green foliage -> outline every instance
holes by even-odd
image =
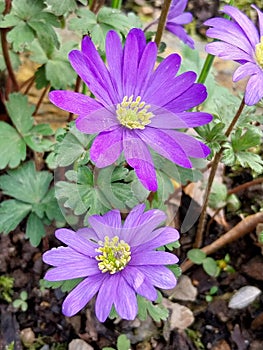
[[[205,298],[207,302],[209,302],[213,301],[213,298],[216,293],[217,295],[218,289],[218,287],[216,286],[212,286],[209,291],[208,294],[206,294]]]
[[[75,278],[75,279],[60,281],[48,281],[44,279],[42,280],[41,285],[42,288],[53,288],[51,289],[61,288],[62,292],[69,292],[77,286],[83,279],[81,278]]]
[[[131,345],[130,341],[125,334],[122,334],[118,336],[117,341],[117,350],[129,350],[131,349]],[[115,350],[114,348],[110,347],[105,347],[101,350]]]
[[[192,249],[188,251],[187,254],[188,259],[189,259],[194,263],[199,265],[203,263],[203,262],[206,257],[206,255],[202,250],[198,249]]]
[[[13,306],[18,309],[21,308],[21,309],[24,313],[28,308],[27,300],[28,296],[28,293],[26,291],[22,291],[19,298],[14,300],[13,302]]]
[[[112,8],[102,7],[99,11],[97,15],[92,12],[86,8],[82,8],[76,11],[77,18],[72,18],[69,22],[69,28],[74,31],[78,32],[82,35],[89,35],[94,43],[101,51],[105,51],[105,40],[107,32],[112,29],[118,32],[119,34],[126,35],[131,28],[136,27],[141,27],[141,24],[138,18],[132,13],[128,14],[127,16],[120,11]]]
[[[143,321],[146,320],[148,314],[155,322],[159,322],[162,320],[166,320],[169,314],[168,310],[161,304],[162,298],[161,294],[159,292],[158,294],[158,298],[156,302],[154,303],[150,301],[139,295],[137,295],[138,309],[138,318]]]
[[[12,277],[6,276],[2,275],[4,276],[0,276],[0,299],[4,300],[9,303],[12,301],[12,296],[14,292],[13,290],[14,282],[14,278]]]
[[[218,267],[217,263],[213,258],[209,257],[206,256],[206,253],[199,249],[192,249],[188,251],[187,256],[193,263],[200,265],[202,265],[205,272],[210,276],[215,277],[219,275],[220,271],[219,267]]]
[[[6,234],[15,229],[24,218],[29,214],[26,229],[26,237],[29,238],[32,245],[36,246],[40,243],[41,239],[45,234],[44,222],[49,225],[52,220],[55,220],[61,223],[64,222],[64,218],[63,218],[54,196],[54,189],[50,188],[49,187],[52,180],[52,176],[48,171],[36,172],[34,162],[28,162],[14,170],[9,170],[6,175],[2,175],[0,178],[0,187],[5,195],[15,198],[2,201],[0,208],[0,232]]]
[[[32,115],[34,107],[28,104],[27,97],[22,95],[19,93],[14,93],[9,95],[9,99],[6,103],[6,107],[9,115],[13,123],[14,127],[4,122],[0,122],[0,146],[2,150],[0,157],[0,169],[3,169],[7,166],[14,168],[18,166],[26,157],[26,146],[30,147],[33,150],[39,152],[44,152],[49,150],[53,142],[44,137],[54,134],[49,125],[45,124],[34,125],[34,121]]]

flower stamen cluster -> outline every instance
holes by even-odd
[[[102,254],[96,256],[96,260],[99,261],[98,266],[103,273],[108,272],[111,274],[114,274],[119,271],[124,269],[125,267],[131,259],[130,246],[122,240],[119,241],[119,237],[115,236],[110,240],[108,236],[105,235],[104,242],[100,241],[98,242],[101,247],[97,248],[96,251]]]
[[[260,41],[261,42],[256,45],[255,53],[257,62],[262,69],[263,67],[263,36],[262,36]]]
[[[145,102],[141,101],[141,97],[139,96],[134,100],[133,94],[129,97],[125,96],[120,104],[117,104],[117,109],[116,111],[118,119],[122,125],[130,129],[144,129],[146,125],[151,124],[151,118],[155,115],[148,111],[151,105],[146,105]]]

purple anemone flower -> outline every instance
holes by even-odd
[[[186,44],[191,48],[194,49],[194,40],[188,35],[186,31],[182,26],[191,22],[193,18],[192,14],[189,12],[184,12],[185,9],[187,5],[188,0],[173,0],[170,8],[168,16],[166,25],[166,29],[175,35]]]
[[[245,77],[249,77],[245,93],[245,103],[248,105],[255,105],[263,96],[263,14],[255,5],[251,6],[257,11],[259,22],[259,27],[258,29],[246,15],[236,8],[231,6],[225,5],[222,11],[233,19],[231,20],[224,18],[214,18],[207,20],[204,24],[212,27],[207,30],[207,36],[219,40],[208,44],[206,47],[206,51],[223,59],[233,60],[241,64],[234,73],[233,80],[235,82]]]
[[[134,28],[129,32],[123,49],[119,35],[113,31],[109,31],[106,38],[106,50],[107,66],[103,62],[90,38],[86,36],[82,41],[81,51],[77,50],[70,51],[69,58],[72,66],[89,88],[96,98],[69,91],[52,91],[49,96],[51,101],[60,108],[78,115],[76,126],[81,132],[89,134],[98,134],[94,140],[90,150],[90,158],[99,169],[108,166],[116,162],[123,150],[126,161],[134,170],[143,185],[149,190],[157,191],[157,178],[150,149],[180,166],[188,168],[193,167],[189,157],[204,158],[210,153],[209,148],[201,142],[192,137],[174,129],[196,127],[210,122],[212,118],[210,114],[202,112],[192,112],[186,111],[203,102],[208,95],[204,85],[195,83],[196,75],[192,70],[176,76],[180,66],[181,59],[179,55],[172,54],[162,61],[155,71],[154,69],[157,55],[157,45],[153,42],[147,43],[142,30]]]
[[[178,240],[179,234],[176,229],[169,227],[157,228],[166,218],[164,212],[154,209],[144,213],[145,205],[140,203],[131,211],[122,225],[119,210],[113,210],[102,216],[96,215],[89,217],[90,228],[83,228],[75,232],[68,229],[58,229],[55,236],[69,247],[54,248],[43,254],[44,263],[56,266],[46,272],[45,279],[51,281],[58,281],[82,277],[84,278],[69,294],[64,301],[62,309],[64,314],[70,317],[79,311],[97,294],[95,308],[96,316],[101,322],[105,321],[114,305],[117,312],[123,319],[133,320],[136,316],[138,310],[136,293],[152,301],[157,300],[157,292],[155,288],[170,289],[176,285],[176,279],[171,270],[164,266],[177,263],[178,259],[175,255],[164,251],[156,251],[156,248]]]

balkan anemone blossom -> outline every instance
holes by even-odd
[[[177,263],[178,259],[174,254],[163,251],[156,251],[156,248],[178,240],[179,234],[176,229],[169,227],[157,228],[166,218],[164,212],[155,209],[144,212],[145,204],[139,204],[129,214],[123,224],[122,224],[119,210],[113,210],[102,216],[96,215],[89,217],[90,228],[83,228],[75,232],[68,229],[58,229],[55,234],[57,238],[67,245],[52,249],[43,254],[44,263],[56,266],[46,272],[45,279],[51,281],[58,281],[83,277],[84,279],[71,291],[63,302],[62,310],[65,316],[73,316],[87,304],[93,296],[97,294],[95,309],[96,315],[100,322],[105,321],[114,305],[117,312],[122,319],[132,320],[136,317],[138,309],[136,293],[152,301],[157,300],[157,292],[155,288],[170,289],[176,285],[176,279],[171,270],[164,266]]]
[[[187,5],[187,0],[173,0],[169,11],[166,25],[166,29],[175,35],[186,44],[191,48],[194,49],[194,40],[188,35],[186,31],[182,26],[191,22],[193,18],[192,14],[189,12],[184,12],[185,9]]]
[[[114,31],[109,31],[106,38],[106,50],[107,66],[103,62],[90,38],[86,36],[82,41],[81,51],[77,50],[70,51],[69,58],[72,66],[96,98],[73,92],[59,90],[50,92],[50,100],[58,107],[78,115],[76,122],[77,129],[84,133],[97,135],[90,149],[90,158],[99,169],[108,166],[116,162],[123,150],[126,161],[135,171],[142,184],[149,190],[157,191],[157,179],[150,149],[180,166],[188,168],[192,167],[190,157],[204,158],[210,153],[209,148],[201,142],[192,137],[174,129],[178,129],[201,126],[211,121],[212,115],[202,112],[188,112],[188,110],[203,102],[207,96],[205,85],[195,83],[196,75],[192,70],[176,76],[180,66],[181,59],[179,55],[172,54],[162,61],[155,71],[154,69],[157,55],[157,45],[153,42],[147,43],[142,29],[133,28],[128,35],[123,49],[119,35]]]
[[[233,60],[241,64],[234,73],[233,80],[235,82],[245,77],[250,77],[247,84],[245,94],[245,103],[248,105],[255,105],[263,96],[263,13],[254,5],[251,6],[257,11],[259,23],[258,29],[250,19],[243,13],[235,7],[226,5],[222,11],[233,19],[231,20],[224,18],[214,18],[207,20],[204,24],[211,27],[207,31],[207,36],[218,40],[220,40],[207,44],[206,51],[223,59]]]

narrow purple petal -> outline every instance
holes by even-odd
[[[175,35],[186,44],[191,48],[194,49],[195,47],[194,40],[189,36],[184,28],[179,25],[178,25],[175,23],[168,22],[166,26],[166,29]],[[188,23],[191,21],[187,22]]]
[[[136,131],[137,135],[147,144],[154,150],[162,156],[183,167],[190,168],[192,167],[192,165],[181,145],[172,138],[166,133],[160,130],[147,127],[142,131]]]
[[[124,224],[123,223],[123,228],[132,228],[140,223],[141,217],[145,209],[145,204],[139,204],[131,210],[131,211],[126,218]]]
[[[142,254],[141,252],[136,253],[132,253],[130,262],[129,263],[130,266],[147,265],[171,265],[177,263],[179,259],[178,259],[174,254],[162,251],[146,251]]]
[[[129,35],[130,33],[133,37],[134,34],[139,50],[139,57],[140,59],[146,47],[146,40],[144,32],[140,29],[136,28],[132,28],[128,34]]]
[[[111,210],[111,211],[107,213],[102,216],[98,215],[93,215],[88,218],[88,221],[91,226],[97,234],[100,240],[104,240],[104,237],[107,236],[112,239],[115,236],[119,236],[119,233],[122,225],[121,224],[121,220],[120,211],[118,210]]]
[[[233,81],[235,82],[248,76],[260,73],[261,69],[256,63],[254,63],[248,62],[238,67],[233,75]]]
[[[62,307],[62,311],[65,316],[70,317],[74,315],[84,307],[98,291],[105,277],[102,273],[98,275],[95,275],[87,278],[78,284],[69,294],[64,301]]]
[[[79,116],[76,121],[76,126],[78,130],[84,133],[90,134],[99,133],[105,131],[110,131],[116,129],[119,125],[115,114],[111,113],[113,112],[105,108],[101,108],[91,113],[87,115],[86,115],[81,112],[82,115]]]
[[[58,107],[69,112],[73,113],[77,115],[81,114],[83,115],[88,114],[102,108],[102,105],[95,100],[88,96],[70,91],[56,90],[49,93],[49,97],[50,101]]]
[[[222,11],[234,19],[242,29],[243,27],[244,29],[248,39],[254,47],[259,41],[259,35],[257,30],[255,26],[251,20],[242,12],[238,9],[232,6],[226,5],[225,5]]]
[[[140,252],[142,253],[145,251],[149,251],[160,247],[170,243],[175,242],[179,239],[179,232],[175,229],[171,227],[164,227],[154,231],[154,235],[155,237],[147,242],[133,248],[133,251],[136,253]]]
[[[112,82],[113,85],[118,95],[120,101],[121,101],[123,96],[122,81],[122,65],[123,53],[122,44],[119,36],[115,31],[111,30],[107,34],[105,46],[106,50],[106,53],[108,68]]]
[[[97,255],[95,251],[96,247],[97,249],[97,244],[94,243],[88,240],[87,240],[73,231],[68,229],[62,229],[64,228],[56,230],[55,235],[57,239],[58,239],[70,247],[78,252],[87,256],[93,257]]]
[[[143,296],[149,300],[153,301],[157,299],[157,292],[150,282],[149,281],[142,272],[138,270],[135,266],[132,266],[128,265],[125,269],[121,271],[121,274],[125,279],[130,286],[139,294]]]
[[[250,106],[251,106],[259,102],[259,100],[263,98],[263,71],[261,70],[258,74],[251,76],[247,84],[245,94],[245,103]]]
[[[159,288],[166,289],[170,289],[174,288],[177,282],[175,277],[171,270],[163,266],[160,266],[156,265],[154,266],[137,266],[138,269],[146,275],[146,276],[153,285]]]
[[[51,249],[43,254],[43,261],[47,264],[55,266],[60,266],[73,263],[79,263],[83,261],[83,259],[87,258],[88,257],[76,251],[69,247],[65,247],[61,246],[61,247]]]
[[[117,296],[116,297],[116,292],[115,283],[117,275],[111,275],[107,274],[101,286],[96,299],[95,310],[96,315],[99,321],[101,322],[105,322],[110,313],[113,303]]]
[[[144,142],[140,140],[140,138],[134,133],[136,132],[131,132],[125,129],[123,142],[124,152],[125,157],[129,165],[134,169],[137,176],[143,185],[150,191],[157,191],[157,181],[156,174],[151,155],[147,147]]]
[[[180,1],[173,0],[171,5],[170,8],[168,18],[171,19],[178,16],[179,15],[184,11],[187,5],[187,0],[178,0]]]
[[[253,62],[253,58],[249,54],[233,45],[227,43],[221,42],[213,42],[208,44],[207,44],[205,49],[206,51],[207,52],[211,54],[227,60],[242,60],[249,61]]]
[[[100,239],[99,238],[94,230],[91,228],[83,227],[85,228],[82,228],[76,231],[77,234],[88,240],[92,240],[96,242]]]
[[[98,262],[94,259],[83,256],[82,260],[77,261],[73,261],[70,263],[65,264],[48,270],[44,278],[49,281],[56,281],[67,280],[75,278],[85,277],[94,275],[101,274],[101,272],[98,267]]]
[[[115,295],[115,299],[114,304],[117,312],[121,318],[128,320],[134,320],[137,314],[138,310],[137,300],[136,297],[134,289],[130,287],[130,286],[126,281],[124,278],[120,277],[118,283],[118,285],[112,284],[112,287],[115,288],[117,287],[117,291]]]
[[[250,6],[256,10],[258,15],[259,27],[260,37],[262,37],[263,35],[263,12],[258,9],[257,6],[253,5]]]
[[[109,132],[103,132],[98,135],[95,139],[91,147],[90,151],[90,155],[91,159],[97,167],[101,168],[110,165],[116,161],[119,157],[123,149],[123,142],[122,129],[123,128],[119,127]]]
[[[174,139],[174,140],[180,144],[180,145],[184,150],[188,157],[202,158],[206,158],[210,153],[211,152],[209,148],[203,143],[197,140],[193,137],[189,135],[185,134],[181,132],[170,130],[165,130],[164,132]]]

